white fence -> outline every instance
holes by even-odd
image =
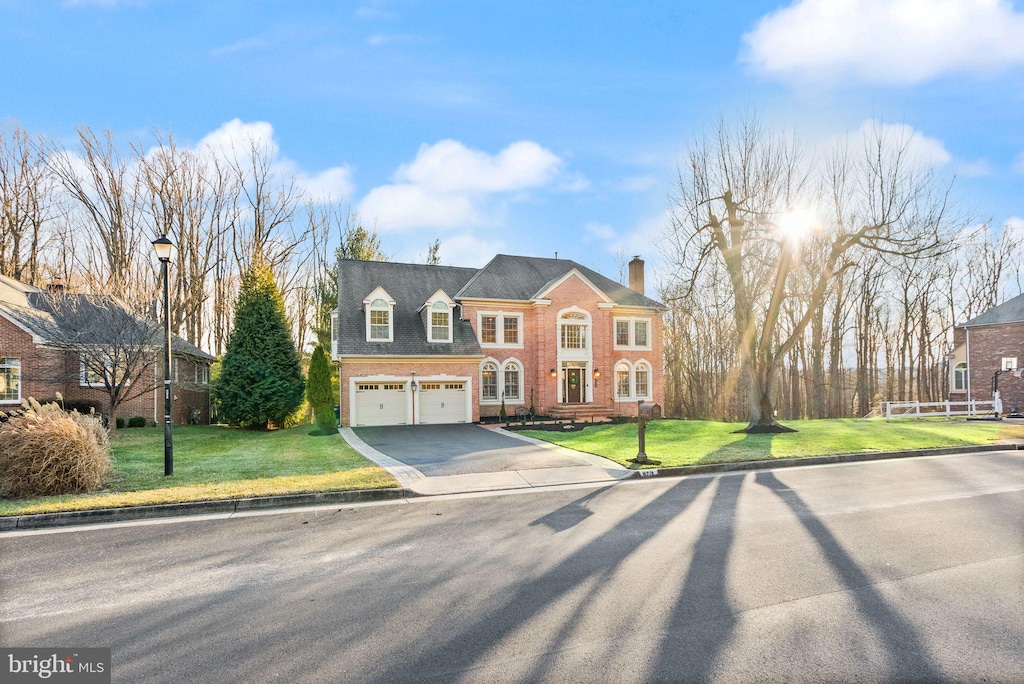
[[[985,401],[972,400],[960,402],[934,402],[926,403],[914,401],[910,402],[882,402],[881,413],[888,420],[903,418],[942,417],[986,415],[994,412],[994,401]]]

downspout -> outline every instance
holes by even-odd
[[[966,351],[967,363],[966,382],[968,398],[968,402],[973,399],[971,391],[971,365],[970,342],[970,328],[965,326],[966,336]]]

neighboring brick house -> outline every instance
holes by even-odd
[[[341,420],[345,426],[472,422],[498,414],[503,399],[508,415],[532,402],[538,414],[580,418],[636,414],[638,398],[663,403],[662,304],[643,295],[643,261],[636,257],[630,264],[630,289],[570,260],[498,255],[481,269],[349,260],[339,260],[339,308],[333,315],[334,356],[340,363]]]
[[[964,401],[968,400],[989,401],[993,399],[993,379],[997,371],[1019,369],[1024,362],[1024,295],[1019,295],[954,328],[954,349],[949,355],[949,384],[951,401]],[[1000,373],[998,383],[1004,412],[1024,411],[1024,380],[1011,373]]]
[[[88,316],[91,307],[98,311],[100,306],[121,306],[115,299],[52,292],[25,284],[5,276],[0,276],[0,411],[15,407],[30,396],[41,401],[53,400],[59,391],[67,406],[95,406],[100,413],[109,413],[109,395],[99,378],[85,367],[78,353],[62,345],[63,336],[54,334],[54,330],[68,325],[67,317],[61,315],[66,309],[58,304],[75,301],[76,316]],[[208,423],[210,406],[209,369],[214,357],[176,336],[172,341],[173,352],[172,375],[174,391],[172,407],[172,421],[179,424],[188,423],[193,411],[198,410],[198,422]],[[164,335],[158,334],[154,340],[153,357],[153,378],[142,393],[120,404],[117,417],[127,419],[138,415],[159,424],[163,418],[163,356],[160,348]]]

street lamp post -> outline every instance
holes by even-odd
[[[163,293],[163,310],[165,339],[164,360],[164,476],[173,476],[172,411],[171,350],[171,333],[169,303],[169,284],[168,267],[174,245],[165,235],[151,242],[162,265]]]

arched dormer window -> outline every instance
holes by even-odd
[[[385,299],[377,298],[371,302],[368,311],[368,341],[391,341],[393,338],[393,325],[391,305]]]
[[[452,336],[452,330],[451,311],[447,303],[443,301],[435,301],[430,309],[430,342],[451,342]]]

